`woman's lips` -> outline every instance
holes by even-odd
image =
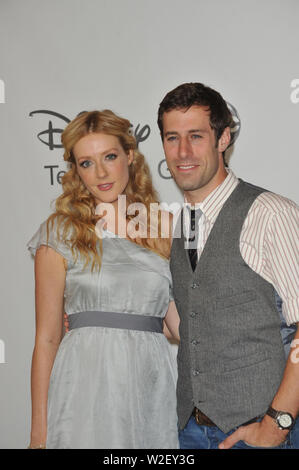
[[[113,185],[113,183],[108,183],[106,184],[102,184],[97,186],[99,190],[103,191],[107,191],[111,189]]]

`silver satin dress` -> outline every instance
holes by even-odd
[[[47,448],[139,449],[178,448],[176,401],[176,389],[177,373],[176,360],[171,346],[162,333],[93,326],[75,328],[66,333],[59,347],[51,374],[48,397],[48,419]],[[48,245],[61,254],[68,262],[64,300],[65,311],[68,315],[88,311],[120,312],[126,314],[164,317],[170,303],[172,282],[168,262],[156,254],[108,232],[104,235],[102,265],[100,270],[91,272],[90,265],[83,271],[84,262],[80,257],[75,264],[69,248],[56,238],[56,226],[49,234]],[[27,245],[33,256],[39,246],[47,244],[46,225],[45,221]]]

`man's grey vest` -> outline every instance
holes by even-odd
[[[250,268],[244,261],[240,253],[239,240],[243,224],[249,209],[257,196],[266,191],[241,181],[225,203],[216,220],[194,272],[191,267],[183,236],[173,239],[170,264],[173,279],[174,297],[180,317],[180,343],[178,353],[178,382],[177,391],[179,428],[184,429],[195,406],[208,416],[218,427],[226,433],[234,427],[266,412],[281,382],[285,365],[285,356],[280,331],[280,320],[275,300],[275,292],[273,286]]]

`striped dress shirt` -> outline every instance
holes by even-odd
[[[292,201],[282,196],[269,192],[264,192],[256,198],[249,211],[243,225],[240,238],[240,252],[245,262],[253,270],[266,280],[271,283],[283,301],[282,308],[282,313],[288,326],[299,321],[299,207]],[[199,259],[209,235],[219,213],[225,202],[239,183],[238,179],[231,170],[227,169],[228,175],[222,183],[200,203],[195,204],[195,209],[200,208],[203,214],[198,221],[198,259]]]

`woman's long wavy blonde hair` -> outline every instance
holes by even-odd
[[[96,235],[95,226],[100,217],[95,214],[96,202],[83,183],[77,172],[77,165],[73,153],[74,146],[80,139],[90,133],[101,133],[116,136],[126,153],[133,149],[134,157],[133,161],[129,168],[129,180],[125,192],[127,205],[137,202],[143,204],[147,210],[147,238],[130,238],[131,241],[155,252],[164,258],[169,258],[170,250],[170,237],[150,238],[150,204],[159,203],[156,191],[153,187],[150,171],[143,155],[139,152],[135,139],[130,131],[131,125],[129,121],[118,116],[109,110],[80,113],[74,120],[69,123],[62,134],[62,143],[64,147],[64,160],[70,163],[70,170],[66,172],[62,178],[62,194],[56,199],[55,211],[48,219],[47,231],[51,222],[53,228],[55,219],[57,223],[57,237],[62,240],[71,248],[75,261],[79,253],[85,261],[84,268],[92,259],[92,271],[96,266],[101,267],[102,247],[102,240]],[[161,214],[159,210],[158,223],[158,234],[161,235]],[[136,216],[126,214],[127,221]],[[59,230],[63,225],[63,231]]]

